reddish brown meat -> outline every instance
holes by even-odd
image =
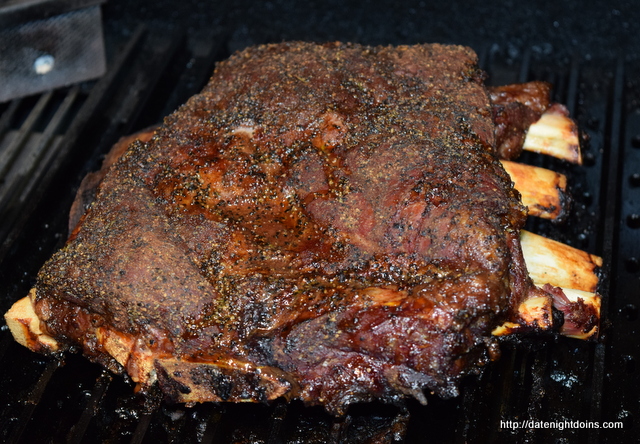
[[[455,395],[460,377],[478,371],[497,351],[490,330],[509,317],[531,287],[517,238],[527,214],[497,158],[490,100],[472,50],[457,46],[366,47],[355,45],[290,43],[249,48],[219,65],[208,87],[167,119],[151,142],[135,142],[101,182],[96,199],[66,244],[41,270],[36,288],[36,310],[47,332],[63,343],[80,345],[86,355],[116,370],[123,369],[146,388],[157,381],[167,396],[177,401],[238,400],[260,401],[283,395],[339,413],[350,403],[375,399],[396,401],[409,395],[424,401],[424,388],[445,396]],[[115,353],[104,337],[115,337],[127,352]]]
[[[496,150],[498,156],[504,159],[516,159],[521,153],[528,128],[550,107],[550,84],[542,81],[530,81],[532,82],[499,86],[490,88],[490,98],[492,103],[493,119],[495,124]]]

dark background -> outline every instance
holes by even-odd
[[[481,44],[495,44],[517,57],[524,49],[559,57],[570,57],[578,52],[583,59],[598,58],[609,58],[624,52],[626,58],[640,58],[640,4],[635,1],[526,1],[507,0],[482,2],[458,0],[422,1],[361,1],[319,0],[303,1],[281,0],[266,1],[128,0],[108,0],[103,9],[108,32],[132,30],[141,20],[152,26],[187,28],[192,31],[201,31],[210,28],[223,28],[229,31],[231,50],[255,43],[263,43],[265,36],[272,42],[296,39],[321,41],[344,40],[370,44],[395,44],[423,42],[454,43],[475,47]]]

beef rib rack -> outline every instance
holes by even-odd
[[[525,328],[557,328],[558,310],[549,308],[562,289],[537,286],[529,276],[519,238],[528,213],[500,160],[496,137],[495,109],[474,52],[461,46],[429,45],[374,47],[340,43],[318,44],[296,42],[251,47],[220,63],[207,86],[163,122],[148,140],[135,140],[101,177],[92,203],[77,222],[65,246],[44,265],[29,296],[18,302],[5,316],[17,340],[38,352],[60,352],[73,347],[115,372],[126,372],[144,391],[157,385],[168,399],[178,402],[267,401],[283,396],[341,414],[350,403],[375,400],[398,402],[410,395],[426,403],[425,390],[446,397],[457,395],[460,378],[477,371],[500,354],[497,333]],[[523,111],[500,112],[500,134],[508,134],[510,153],[521,129],[509,130],[509,114],[535,121],[550,104],[531,106],[513,94]],[[586,331],[594,331],[597,317],[583,301],[564,300],[587,317],[575,318]],[[521,309],[534,299],[538,310],[533,321]],[[546,89],[537,84],[534,94]]]

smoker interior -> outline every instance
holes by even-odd
[[[30,352],[14,342],[3,320],[0,329],[0,441],[12,443],[64,442],[301,443],[435,442],[440,443],[492,442],[633,442],[638,434],[640,388],[636,364],[640,343],[637,339],[640,262],[640,62],[627,54],[599,54],[598,58],[578,52],[560,55],[531,46],[517,52],[503,42],[481,41],[473,45],[492,85],[537,79],[554,83],[554,100],[567,105],[586,136],[584,165],[578,166],[528,153],[520,160],[567,174],[574,203],[568,223],[561,225],[530,219],[528,229],[602,256],[605,264],[602,271],[603,318],[601,339],[587,342],[554,336],[512,338],[503,342],[501,359],[491,365],[479,376],[464,381],[461,397],[445,400],[431,396],[426,407],[409,400],[405,407],[371,404],[352,406],[345,417],[333,418],[320,409],[276,400],[271,405],[240,404],[171,405],[134,394],[129,380],[105,371],[75,353],[52,359]],[[85,173],[98,169],[103,156],[118,138],[157,123],[203,86],[217,62],[247,44],[279,41],[274,35],[229,23],[186,31],[178,26],[162,27],[150,20],[145,27],[110,23],[107,18],[108,72],[98,80],[0,104],[0,311],[5,312],[13,302],[26,295],[41,264],[63,243],[67,233],[67,217],[74,193]],[[499,422],[526,419],[541,421],[623,421],[623,430],[566,428],[562,430],[537,428],[508,429]]]

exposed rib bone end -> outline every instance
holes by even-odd
[[[522,202],[528,209],[530,215],[559,222],[563,221],[569,212],[571,200],[567,188],[567,179],[564,175],[551,170],[515,162],[503,160],[502,165],[511,178],[516,189],[520,192]]]
[[[530,332],[555,331],[564,336],[585,340],[597,338],[599,333],[601,299],[599,294],[555,287],[548,284],[538,290],[543,292],[548,296],[535,296],[528,298],[519,305],[516,319],[505,322],[492,331],[493,336],[505,336]],[[561,312],[561,316],[556,315]]]
[[[533,331],[548,331],[554,329],[552,297],[545,293],[536,289],[537,295],[529,297],[518,306],[516,320],[508,321],[497,327],[492,331],[492,335],[497,336],[503,336],[518,333],[523,333]]]
[[[518,308],[516,318],[494,329],[493,335],[502,335],[532,329],[553,329],[566,336],[582,339],[596,338],[599,332],[601,298],[597,292],[598,280],[597,270],[603,265],[601,258],[570,246],[523,230],[520,237],[523,254],[530,276],[537,287]],[[562,316],[554,316],[554,308],[557,315],[561,312]]]
[[[535,284],[541,286],[548,284],[559,287],[578,290],[593,293],[597,292],[598,280],[597,270],[602,266],[602,258],[559,242],[522,230],[520,239],[523,252],[529,273]]]
[[[41,322],[34,310],[32,299],[35,295],[35,290],[32,289],[28,296],[21,299],[15,303],[4,315],[7,324],[13,336],[17,342],[35,352],[46,354],[50,354],[60,350],[60,344],[52,337],[46,334],[41,327]]]
[[[569,117],[567,109],[562,105],[554,104],[541,116],[539,120],[530,126],[523,145],[523,149],[529,151],[548,155],[577,164],[582,164],[579,135],[577,124]]]
[[[145,341],[139,341],[135,337],[108,327],[89,327],[87,337],[93,337],[97,339],[92,360],[106,364],[113,360],[120,365],[115,367],[106,366],[116,373],[120,373],[124,368],[136,386],[136,390],[144,390],[159,381],[173,402],[232,401],[238,402],[257,399],[272,400],[282,396],[290,396],[295,388],[295,382],[290,380],[287,373],[274,367],[260,366],[226,357],[216,362],[191,362],[172,357],[147,347]],[[15,303],[5,315],[8,325],[16,341],[35,352],[48,354],[62,350],[62,346],[55,339],[43,332],[42,323],[35,312],[32,300],[36,291],[31,290],[30,296],[25,297]],[[211,375],[216,375],[223,380],[233,379],[237,382],[230,388],[223,384],[218,385],[211,383],[203,384],[202,381],[211,379]]]

